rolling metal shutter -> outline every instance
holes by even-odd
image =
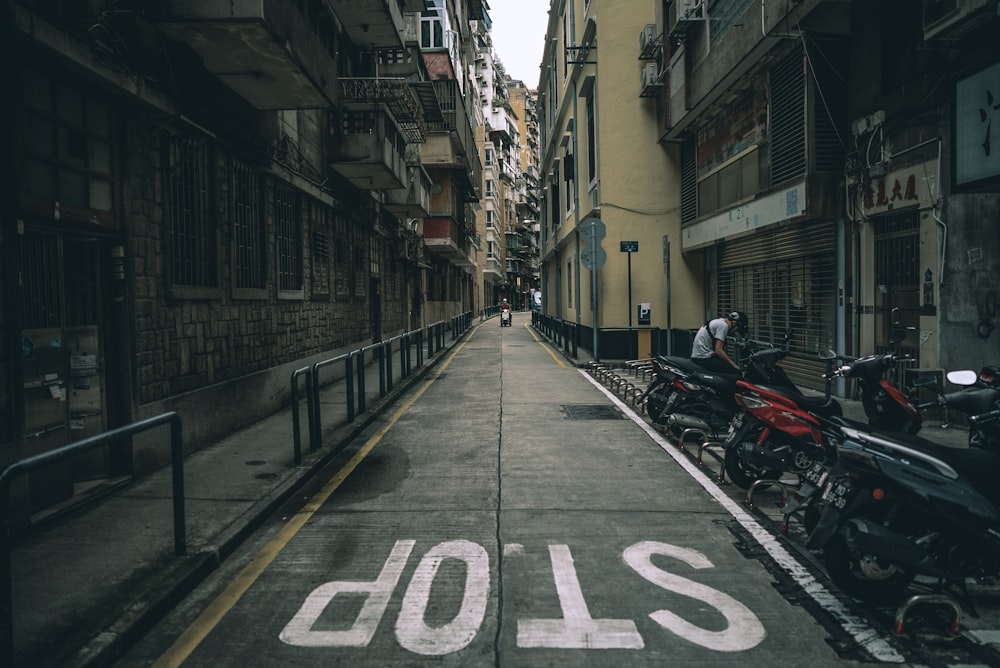
[[[720,250],[717,302],[722,313],[737,309],[748,313],[752,338],[780,344],[785,331],[792,330],[792,352],[781,364],[796,383],[804,387],[823,389],[824,364],[816,358],[820,349],[835,348],[836,318],[836,236],[834,222],[822,221],[789,226],[743,238],[724,242]]]

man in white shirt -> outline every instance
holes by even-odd
[[[724,317],[711,320],[699,329],[694,338],[690,359],[711,372],[731,374],[740,372],[740,367],[732,359],[725,350],[725,343],[730,331],[746,331],[747,315],[738,311],[733,311]]]

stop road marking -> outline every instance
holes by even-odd
[[[438,656],[456,652],[471,644],[483,622],[490,591],[489,557],[484,547],[471,541],[455,540],[437,544],[423,556],[406,590],[395,628],[396,639],[402,647],[417,654]],[[378,577],[371,581],[332,581],[314,589],[278,636],[288,645],[304,647],[365,647],[371,642],[417,541],[411,540],[397,540]],[[675,559],[694,569],[714,568],[711,560],[696,550],[654,541],[642,541],[624,549],[622,560],[641,577],[660,588],[703,602],[719,612],[727,622],[725,630],[713,631],[696,626],[670,610],[656,610],[648,614],[661,628],[694,644],[717,651],[732,652],[748,650],[760,644],[767,635],[762,624],[749,608],[725,593],[660,568],[651,561],[654,554]],[[517,620],[517,647],[528,648],[591,649],[641,649],[646,645],[634,622],[629,619],[594,619],[588,609],[569,546],[562,544],[549,545],[549,555],[562,617],[543,619],[532,618]],[[448,558],[465,562],[465,583],[461,607],[449,623],[432,627],[424,621],[432,585],[441,563]],[[367,597],[352,625],[347,630],[329,631],[313,629],[320,616],[338,594],[362,594]]]

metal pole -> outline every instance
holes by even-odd
[[[631,258],[632,252],[628,250],[627,257],[627,276],[628,286],[627,290],[628,294],[628,354],[630,359],[635,359],[638,355],[633,355],[632,350],[632,299],[631,270]]]
[[[597,272],[596,263],[593,263],[591,271],[591,296],[593,307],[593,356],[596,361],[600,360],[598,344],[598,313],[597,290]],[[594,259],[596,259],[596,223],[593,219],[590,223],[590,231],[591,247]]]

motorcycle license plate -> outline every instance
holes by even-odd
[[[850,486],[842,481],[835,480],[831,480],[827,482],[822,495],[822,499],[834,507],[838,510],[843,510],[846,506],[850,490]]]
[[[815,462],[802,476],[805,480],[811,483],[817,487],[822,487],[828,475],[828,472],[823,464],[819,462]]]

